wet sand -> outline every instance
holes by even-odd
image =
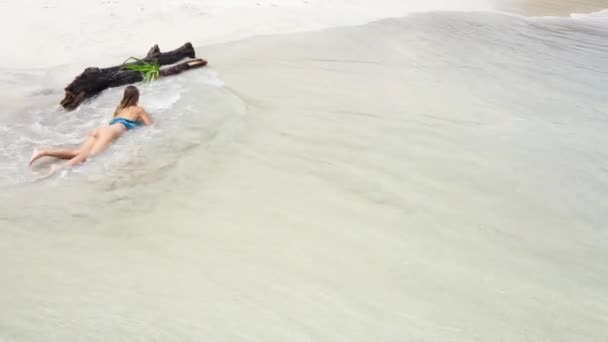
[[[567,1],[551,0],[496,0],[496,8],[499,10],[527,16],[566,16],[573,13],[588,13],[602,10],[608,8],[608,1],[602,0],[571,0]]]

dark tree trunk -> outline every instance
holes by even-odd
[[[106,89],[139,82],[143,80],[142,74],[138,72],[122,69],[123,65],[113,66],[115,67],[104,68],[90,67],[86,69],[69,84],[65,89],[65,96],[60,104],[67,110],[72,110],[76,108],[86,99],[94,96]],[[151,62],[157,61],[159,65],[170,65],[186,58],[195,58],[195,52],[191,43],[186,43],[181,47],[172,51],[162,53],[157,45],[153,46],[142,61]],[[161,77],[175,75],[187,70],[204,66],[208,63],[204,60],[200,59],[190,61],[178,64],[167,68],[161,69]]]

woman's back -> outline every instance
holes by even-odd
[[[149,125],[152,123],[146,112],[138,105],[139,97],[139,91],[136,87],[132,86],[125,87],[123,98],[120,103],[117,107],[114,113],[114,117],[113,121],[120,119],[132,121],[135,124],[136,121],[143,122],[144,124]]]
[[[141,118],[143,121],[143,113],[146,113],[145,112],[142,107],[135,105],[122,109],[115,117],[116,118],[122,118],[127,119],[133,121],[137,121]]]

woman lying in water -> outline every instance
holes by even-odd
[[[42,157],[53,157],[68,160],[66,164],[61,166],[53,165],[50,171],[51,174],[63,167],[70,167],[85,162],[89,157],[94,156],[104,151],[125,132],[143,124],[147,125],[151,125],[152,121],[149,116],[142,107],[138,106],[139,96],[139,90],[134,86],[127,86],[124,92],[124,95],[114,114],[114,118],[106,125],[94,129],[88,136],[85,142],[77,149],[61,149],[35,150],[29,163],[30,165]]]

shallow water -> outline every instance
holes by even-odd
[[[28,170],[24,165],[34,145],[77,144],[86,131],[106,121],[122,91],[112,89],[69,115],[56,108],[62,68],[2,74],[1,83],[36,99],[25,105],[7,98],[0,153],[0,267],[7,271],[0,274],[0,341],[125,340],[199,341],[204,340],[299,341],[513,341],[603,341],[608,334],[608,230],[608,136],[608,104],[605,89],[608,79],[608,19],[605,13],[558,18],[528,18],[488,12],[430,12],[358,26],[287,35],[256,37],[231,43],[197,47],[198,54],[212,61],[209,68],[142,87],[142,101],[158,124],[126,135],[110,152],[73,171],[39,181],[49,162]],[[45,80],[34,87],[26,88],[27,80]]]

